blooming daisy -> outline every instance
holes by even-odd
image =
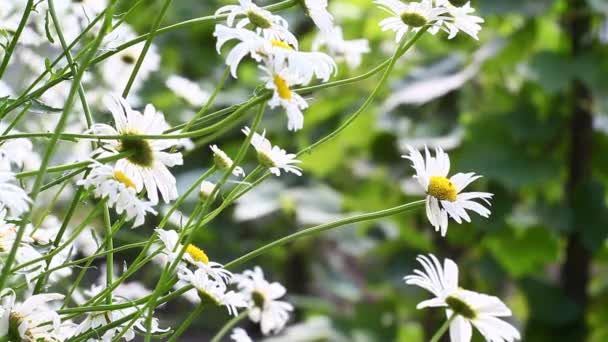
[[[20,186],[10,183],[16,179],[12,172],[4,171],[0,171],[0,204],[8,210],[11,216],[18,217],[29,210],[30,205],[32,201],[24,190]]]
[[[476,327],[486,340],[494,342],[511,342],[521,338],[519,332],[511,325],[499,318],[511,316],[511,311],[499,298],[463,289],[458,286],[458,267],[451,259],[445,259],[442,267],[438,259],[430,253],[429,257],[420,255],[416,258],[423,267],[424,271],[416,269],[413,275],[404,276],[407,285],[415,285],[425,289],[433,294],[435,298],[421,302],[417,305],[418,309],[429,307],[445,307],[448,318],[455,315],[450,324],[450,336],[452,342],[467,342],[471,340],[472,332],[472,326]]]
[[[303,128],[304,118],[301,110],[308,108],[307,101],[298,94],[290,89],[291,87],[299,83],[297,77],[290,73],[288,69],[282,69],[276,70],[271,67],[260,66],[260,69],[266,74],[261,79],[266,82],[265,87],[273,91],[273,95],[271,99],[268,103],[271,108],[275,108],[279,106],[283,107],[286,111],[288,119],[288,130],[292,131],[296,131]]]
[[[224,269],[222,264],[216,262],[210,261],[205,252],[193,244],[189,244],[186,248],[186,251],[183,256],[183,260],[190,264],[195,266],[209,274],[211,277],[219,282],[223,282],[228,283],[232,277],[232,273],[225,269]],[[157,228],[156,231],[164,246],[163,251],[169,262],[173,262],[177,257],[183,245],[179,243],[179,237],[176,231],[172,230],[165,230]]]
[[[234,342],[253,342],[253,341],[249,336],[245,330],[241,328],[234,328],[230,337]]]
[[[179,76],[175,75],[171,75],[166,81],[165,85],[179,97],[184,99],[190,104],[194,106],[201,106],[206,103],[210,96],[208,93],[201,89],[201,87],[196,83],[186,78]]]
[[[217,25],[213,35],[217,37],[216,48],[219,54],[223,45],[227,42],[233,40],[240,41],[231,49],[226,58],[226,63],[231,69],[232,75],[236,78],[236,72],[241,61],[246,55],[250,55],[255,61],[259,62],[274,63],[274,68],[288,68],[291,73],[297,76],[300,84],[308,84],[315,77],[325,82],[338,70],[334,60],[326,54],[319,52],[308,52],[298,51],[295,46],[286,41],[275,39],[266,39],[255,34],[247,30],[227,27],[223,25]]]
[[[446,8],[448,13],[451,17],[450,19],[445,21],[444,24],[448,30],[450,39],[454,37],[460,30],[478,41],[478,34],[481,29],[481,23],[484,23],[484,19],[471,14],[475,12],[475,9],[471,7],[470,2],[467,1],[463,6],[455,6],[448,0],[436,0],[437,4]]]
[[[30,296],[22,303],[15,303],[16,299],[15,292],[11,289],[5,289],[0,292],[0,298],[2,303],[0,309],[0,336],[12,336],[8,340],[35,341],[49,341],[54,340],[54,331],[59,328],[61,321],[58,313],[50,308],[49,303],[63,299],[63,295],[56,293],[34,295]]]
[[[278,146],[273,146],[267,138],[265,138],[265,130],[261,135],[255,132],[251,140],[251,144],[256,150],[258,159],[261,164],[269,168],[270,172],[277,176],[280,176],[282,168],[285,172],[290,172],[300,176],[302,175],[301,168],[292,164],[302,163],[300,160],[295,159],[296,155],[288,153],[283,149]],[[242,129],[243,133],[248,136],[251,132],[248,126]]]
[[[260,323],[263,334],[276,333],[281,331],[289,319],[289,312],[293,311],[293,306],[288,302],[277,300],[285,295],[286,289],[278,282],[269,283],[264,277],[262,269],[256,266],[253,271],[248,269],[241,274],[234,274],[233,280],[240,292],[246,297],[249,304],[249,318],[256,323]]]
[[[205,303],[212,303],[219,306],[225,306],[227,309],[230,315],[237,316],[238,314],[238,308],[243,308],[249,306],[242,294],[234,291],[227,291],[227,287],[225,283],[212,277],[209,273],[202,269],[197,269],[194,272],[186,268],[180,268],[178,272],[178,278],[184,282],[192,285],[198,292],[200,299]]]
[[[429,30],[433,35],[439,30],[440,26],[435,23],[446,18],[442,15],[448,10],[442,6],[434,6],[432,0],[423,0],[419,2],[411,2],[405,3],[398,0],[374,0],[374,3],[380,6],[380,8],[391,14],[391,17],[382,20],[379,24],[383,31],[391,30],[396,33],[395,41],[400,42],[406,33],[410,31],[417,32],[426,25],[433,25]]]
[[[233,167],[233,160],[223,151],[216,145],[211,145],[210,148],[214,155],[214,162],[216,167],[221,170],[227,170]],[[245,173],[243,168],[237,165],[232,172],[233,175],[239,177],[244,177]]]
[[[425,158],[421,153],[410,146],[407,146],[410,154],[402,157],[410,160],[416,172],[415,177],[427,194],[426,201],[426,213],[430,223],[434,226],[436,231],[441,231],[441,235],[446,236],[448,225],[448,215],[459,224],[463,221],[470,222],[470,218],[466,210],[471,210],[486,218],[491,214],[490,210],[473,200],[480,199],[490,206],[489,200],[494,195],[486,192],[462,192],[468,185],[482,177],[473,173],[458,173],[447,179],[450,167],[450,161],[448,155],[440,148],[436,148],[436,156],[432,157],[429,151],[425,146]]]
[[[129,156],[117,162],[115,169],[122,172],[133,184],[137,194],[145,187],[147,195],[153,205],[158,203],[158,191],[166,204],[177,197],[176,180],[167,167],[183,164],[181,153],[172,153],[163,151],[175,145],[177,141],[173,139],[158,139],[150,140],[129,138],[130,135],[161,135],[169,127],[162,113],[157,111],[151,104],[147,105],[143,114],[138,111],[133,110],[123,98],[114,96],[106,99],[106,105],[112,114],[115,122],[116,128],[106,124],[95,124],[92,128],[93,134],[108,135],[120,135],[126,137],[122,139],[105,141],[105,146],[121,152],[133,152]]]
[[[239,0],[239,5],[228,5],[220,8],[216,11],[215,15],[228,14],[227,23],[229,27],[234,27],[240,29],[246,28],[250,24],[254,27],[255,31],[267,39],[275,39],[287,41],[292,45],[297,46],[298,42],[296,37],[288,30],[288,22],[281,17],[256,5],[250,0]],[[243,16],[237,21],[237,16]]]
[[[328,53],[336,59],[340,59],[345,61],[349,68],[355,68],[359,66],[361,62],[363,54],[370,52],[369,41],[366,39],[344,40],[343,36],[342,27],[337,26],[328,32],[322,32],[318,34],[313,42],[313,50],[318,50],[324,46],[327,48]]]
[[[135,218],[133,227],[138,227],[144,223],[146,213],[158,214],[153,208],[151,202],[142,200],[137,196],[135,183],[121,170],[94,161],[89,174],[86,178],[78,181],[77,184],[88,188],[92,187],[95,198],[106,198],[109,206],[114,208],[119,215],[125,212],[127,222]]]
[[[326,33],[330,33],[333,28],[333,16],[327,11],[328,4],[328,0],[304,0],[304,4],[310,17],[321,32]]]

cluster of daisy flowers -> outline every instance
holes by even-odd
[[[88,227],[87,218],[76,227],[47,213],[39,222],[27,221],[38,196],[25,190],[32,187],[22,178],[37,171],[42,161],[29,138],[16,138],[0,143],[0,257],[11,262],[9,271],[25,280],[11,279],[10,288],[0,289],[0,340],[46,341],[85,340],[89,341],[132,340],[137,333],[166,334],[170,329],[163,329],[140,299],[152,293],[139,283],[110,284],[109,280],[119,276],[107,271],[108,276],[86,290],[73,288],[65,294],[41,293],[73,274],[70,264],[78,253],[92,259],[103,256],[104,243]],[[68,130],[96,136],[98,140],[77,142],[70,152],[60,149],[52,161],[67,163],[77,161],[85,166],[73,183],[74,204],[90,195],[111,209],[134,228],[144,225],[148,215],[158,215],[156,207],[179,199],[177,180],[170,169],[183,164],[182,149],[192,145],[190,141],[165,136],[170,128],[163,113],[150,104],[143,106],[137,94],[147,79],[160,65],[160,56],[152,44],[134,80],[128,79],[143,50],[143,42],[125,47],[121,45],[137,36],[127,24],[121,22],[103,39],[102,50],[114,52],[106,61],[86,74],[82,81],[91,107],[76,101],[74,112],[106,110],[111,114],[113,125],[87,122],[81,115],[72,115],[67,123]],[[303,0],[301,4],[318,29],[311,51],[302,50],[286,19],[247,0],[223,7],[215,13],[226,20],[215,26],[216,48],[219,54],[225,45],[232,45],[226,56],[226,64],[234,78],[238,78],[239,65],[247,56],[256,63],[269,100],[269,108],[281,108],[287,115],[287,130],[296,131],[304,128],[304,113],[309,103],[296,90],[315,82],[328,82],[337,72],[337,62],[343,61],[350,68],[357,68],[370,48],[366,39],[345,40],[341,27],[336,24],[325,0]],[[159,227],[149,240],[160,246],[155,257],[166,270],[175,265],[173,289],[198,305],[223,306],[233,317],[246,310],[248,318],[266,335],[279,334],[288,323],[294,307],[284,299],[287,291],[280,283],[268,281],[260,267],[233,274],[221,264],[210,260],[203,250],[183,239],[187,230],[169,230]],[[440,307],[446,309],[452,341],[470,341],[473,326],[489,341],[513,341],[520,338],[519,332],[502,318],[512,314],[500,299],[458,287],[458,267],[448,258],[442,265],[434,255],[418,257],[423,269],[405,277],[406,284],[421,286],[436,297],[421,303],[417,308]],[[442,149],[436,149],[434,155],[427,149],[422,153],[410,147],[405,158],[411,161],[417,180],[426,193],[426,214],[431,225],[445,237],[450,219],[458,223],[471,221],[469,211],[488,218],[491,193],[463,191],[480,176],[473,173],[458,173],[450,177],[450,159]],[[411,32],[426,30],[433,35],[443,30],[451,39],[460,32],[477,39],[483,19],[475,15],[470,3],[442,0],[401,1],[397,0],[374,0],[376,4],[391,16],[378,23],[383,31],[393,31],[398,43]],[[14,97],[43,81],[54,81],[46,54],[63,52],[58,42],[47,38],[59,34],[49,23],[47,1],[33,3],[32,23],[22,27],[18,49],[8,65],[8,75],[0,80],[0,99]],[[259,133],[244,126],[241,131],[254,149],[259,163],[275,176],[288,172],[301,177],[303,171],[297,156],[271,143],[264,129]],[[68,42],[76,39],[95,16],[100,16],[109,4],[104,0],[57,2],[56,10]],[[177,75],[170,75],[165,85],[191,106],[204,106],[209,96],[196,83]],[[27,2],[10,0],[0,8],[0,30],[16,33]],[[209,146],[216,170],[229,171],[235,177],[245,177],[247,172],[216,144]],[[49,108],[63,106],[72,86],[67,79],[41,93],[40,102]],[[58,121],[46,117],[22,125],[26,130],[51,131]],[[199,187],[199,199],[205,203],[218,193],[218,185],[203,179]],[[236,327],[231,336],[237,342],[252,341],[245,330]],[[118,95],[128,81],[133,81],[130,101]],[[72,302],[81,307],[93,309],[80,315],[66,306]],[[27,294],[22,302],[16,301],[18,288],[24,288]],[[0,124],[3,135],[17,132],[13,127]],[[69,69],[65,62],[58,62],[56,68]],[[93,33],[100,27],[92,24]]]

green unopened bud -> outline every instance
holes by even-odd
[[[272,24],[264,15],[251,10],[247,12],[247,16],[250,22],[255,26],[261,28],[266,29],[271,28]]]
[[[424,26],[427,22],[427,18],[421,14],[417,12],[407,11],[400,13],[401,20],[407,25],[413,27],[420,27]]]
[[[464,5],[470,1],[468,0],[449,0],[450,3],[454,6],[455,6],[459,7]]]

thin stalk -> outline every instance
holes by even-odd
[[[406,212],[425,206],[425,199],[413,202],[391,208],[341,219],[330,223],[323,224],[305,229],[289,235],[261,247],[238,258],[224,265],[225,269],[232,268],[265,253],[274,248],[288,243],[304,237],[313,236],[323,232],[349,224],[365,221],[373,220]]]
[[[178,328],[168,341],[169,342],[173,342],[177,341],[177,338],[183,334],[188,327],[193,323],[200,313],[204,310],[205,306],[202,300],[201,302],[195,309],[195,310],[190,313],[186,319]]]
[[[452,321],[456,318],[457,314],[456,313],[452,313],[448,320],[446,320],[442,326],[439,329],[433,336],[430,341],[431,342],[438,342],[448,329]]]
[[[33,0],[28,0],[23,14],[20,21],[17,29],[9,45],[5,51],[4,57],[0,65],[0,78],[2,78],[8,64],[12,55],[17,44],[21,34],[26,25],[30,15],[33,8]]]
[[[248,310],[242,311],[239,315],[234,317],[223,326],[218,332],[211,340],[210,342],[221,342],[222,339],[234,326],[248,315]]]
[[[112,251],[114,247],[113,246],[113,233],[112,226],[110,218],[109,209],[105,200],[104,199],[103,208],[103,220],[106,231],[107,241],[105,248],[109,252],[106,256],[106,287],[109,287],[113,282],[113,272],[114,260]],[[112,292],[109,292],[106,297],[106,301],[108,305],[112,305]]]
[[[123,99],[127,97],[138,73],[150,47],[159,27],[161,22],[165,15],[168,8],[173,0],[164,0],[163,5],[157,16],[155,21],[146,39],[144,46],[132,71],[125,87],[122,94]]]
[[[67,171],[73,169],[85,167],[93,163],[93,161],[87,160],[83,161],[69,164],[60,165],[52,167],[48,167],[46,171],[48,173],[53,173]],[[115,161],[125,158],[131,155],[132,152],[122,152],[115,155],[110,156],[96,159],[97,162],[104,163]],[[37,176],[42,171],[27,171],[18,173],[14,176],[18,179],[24,178],[32,176]]]

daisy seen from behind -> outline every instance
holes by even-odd
[[[177,139],[155,139],[151,140],[134,138],[129,137],[135,135],[161,135],[169,127],[164,118],[163,114],[159,112],[150,104],[146,106],[144,113],[131,109],[126,100],[120,97],[114,96],[105,99],[106,104],[114,119],[116,128],[106,124],[95,124],[91,129],[94,134],[105,135],[122,135],[123,139],[104,141],[105,146],[119,152],[132,152],[129,156],[116,162],[115,169],[120,171],[132,181],[138,194],[145,187],[147,196],[152,204],[157,204],[159,200],[159,191],[165,204],[178,197],[175,178],[167,168],[183,164],[181,153],[171,153],[166,150],[177,144]]]
[[[265,278],[262,269],[257,266],[252,270],[247,270],[240,274],[233,275],[233,281],[239,290],[247,300],[249,305],[249,318],[256,323],[260,323],[262,333],[266,335],[271,333],[275,334],[281,331],[284,327],[289,319],[289,313],[293,311],[293,307],[289,302],[278,300],[286,294],[286,290],[280,283],[276,282],[270,283]]]
[[[427,193],[426,200],[426,211],[427,217],[436,230],[441,232],[442,237],[446,235],[448,226],[448,215],[459,224],[463,221],[470,222],[470,218],[466,210],[470,210],[486,218],[491,214],[490,210],[474,200],[479,199],[489,206],[493,194],[485,192],[462,192],[468,185],[482,177],[472,172],[468,173],[458,173],[447,179],[450,168],[449,156],[440,148],[436,148],[434,158],[425,146],[425,157],[417,150],[408,145],[409,154],[402,157],[411,161],[416,174],[414,177]]]
[[[230,290],[227,289],[227,285],[223,281],[215,279],[203,269],[198,269],[194,271],[186,268],[180,268],[178,272],[178,279],[191,285],[198,291],[198,294],[202,302],[207,304],[211,303],[218,306],[225,306],[230,315],[237,316],[238,314],[238,308],[242,308],[247,307],[247,302],[241,293]]]
[[[373,0],[379,7],[390,14],[391,16],[381,21],[379,24],[383,31],[390,30],[396,32],[395,41],[400,42],[407,33],[411,31],[416,32],[420,31],[425,25],[431,25],[429,32],[433,34],[437,33],[440,27],[437,22],[441,23],[445,16],[442,15],[448,10],[442,6],[434,6],[433,0],[423,0],[419,2],[403,2],[399,0]]]
[[[265,137],[265,130],[261,135],[253,131],[253,136],[251,140],[251,145],[255,148],[259,162],[263,165],[269,168],[270,172],[277,176],[281,176],[281,169],[286,172],[290,172],[300,176],[302,175],[302,169],[294,165],[302,162],[296,159],[296,154],[288,153],[283,149],[278,146],[272,146],[271,142]],[[249,127],[246,127],[241,130],[247,137],[251,132]]]
[[[232,159],[222,150],[216,145],[211,145],[210,148],[212,150],[214,159],[214,163],[217,168],[221,170],[226,170],[231,169],[234,163]],[[237,177],[245,177],[245,172],[243,168],[239,166],[233,168],[232,174]]]
[[[436,0],[437,4],[445,7],[448,13],[451,18],[443,23],[446,27],[449,34],[449,39],[453,38],[460,30],[478,41],[478,34],[482,28],[480,24],[485,22],[483,18],[473,15],[475,9],[471,7],[469,0],[463,6],[455,6],[448,0]]]
[[[9,336],[8,340],[35,341],[55,341],[55,333],[58,329],[61,323],[60,315],[50,307],[49,303],[63,299],[63,295],[57,293],[39,294],[30,296],[24,301],[20,303],[16,303],[16,297],[15,293],[12,289],[8,288],[0,291],[0,298],[1,302],[0,311],[0,337],[5,336]]]
[[[404,277],[406,284],[418,286],[432,293],[435,297],[417,304],[417,309],[432,307],[444,307],[450,323],[450,337],[452,342],[470,342],[472,335],[472,327],[476,327],[486,340],[492,342],[510,342],[521,339],[519,332],[512,326],[500,318],[511,316],[511,311],[499,298],[463,289],[458,286],[458,266],[451,260],[446,258],[443,264],[433,255],[429,253],[429,256],[419,255],[416,260],[422,265],[423,270],[414,269],[414,274]]]

